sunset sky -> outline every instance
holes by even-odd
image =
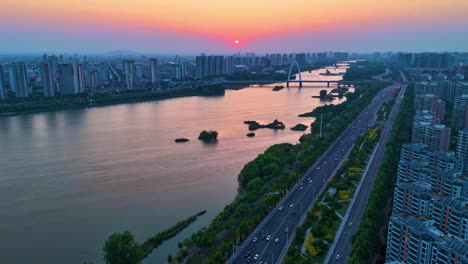
[[[314,51],[339,50],[353,52],[384,51],[468,51],[468,0],[308,0],[240,0],[232,1],[210,0],[91,0],[69,1],[43,0],[1,0],[0,17],[0,53],[35,52],[103,52],[115,50],[129,50],[139,52],[164,53],[230,53],[238,51],[272,52],[281,51]],[[235,44],[237,38],[241,43]]]

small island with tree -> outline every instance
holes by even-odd
[[[326,101],[330,101],[334,99],[333,96],[334,95],[328,94],[327,90],[321,90],[320,92],[320,96],[311,96],[314,98],[320,98],[320,100]]]
[[[279,91],[285,88],[283,87],[285,86],[279,85],[275,86],[274,87],[272,90],[273,91]]]
[[[254,137],[255,135],[255,133],[251,132],[249,133],[247,133],[246,136],[249,137]]]
[[[291,130],[296,131],[304,131],[309,127],[306,125],[302,124],[298,124],[294,126],[295,127],[290,128]]]
[[[205,130],[201,132],[198,138],[198,140],[201,140],[205,142],[212,142],[217,140],[218,132],[216,131],[207,131]]]
[[[244,124],[248,124],[249,126],[249,130],[251,131],[262,128],[279,129],[285,129],[285,127],[284,123],[283,123],[277,119],[276,118],[273,122],[265,125],[261,124],[256,121],[248,120],[250,121],[244,121]]]

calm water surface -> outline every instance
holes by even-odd
[[[103,262],[102,255],[103,242],[112,233],[127,230],[133,231],[138,242],[203,209],[209,211],[189,228],[154,252],[145,263],[163,263],[169,253],[176,251],[178,241],[208,224],[219,211],[235,197],[237,188],[237,176],[243,166],[271,145],[284,142],[295,143],[303,133],[290,131],[289,127],[301,123],[309,125],[314,118],[298,118],[298,114],[309,111],[323,104],[310,96],[319,94],[320,89],[294,88],[273,92],[272,85],[226,92],[224,97],[190,97],[151,102],[0,118],[0,263],[81,263],[85,261]],[[249,132],[243,121],[252,119],[267,124],[277,118],[285,123],[288,129],[280,131],[265,129],[255,131],[257,137],[249,138],[244,135]],[[218,130],[218,144],[205,144],[195,139],[203,129]],[[341,77],[327,77],[318,75],[321,70],[303,74],[303,79],[340,79]],[[174,138],[186,137],[192,140],[182,144],[174,144]]]

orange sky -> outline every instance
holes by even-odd
[[[198,39],[200,47],[212,42],[223,43],[226,47],[238,38],[241,42],[241,46],[268,41],[276,37],[290,37],[299,32],[304,35],[316,36],[320,33],[336,32],[345,33],[385,32],[385,30],[396,32],[410,28],[419,30],[419,33],[437,33],[442,36],[446,35],[447,29],[468,27],[468,0],[446,0],[442,1],[428,0],[203,0],[82,0],[75,1],[38,0],[0,0],[0,33],[11,36],[16,42],[0,44],[0,48],[16,49],[20,41],[28,50],[33,44],[27,45],[28,39],[36,41],[42,38],[42,47],[52,47],[63,34],[78,41],[92,41],[91,37],[103,39],[98,43],[105,49],[107,37],[111,36],[120,41],[128,41],[127,46],[137,46],[146,37],[154,37],[152,45],[165,41],[169,42],[162,48],[170,47],[170,43],[178,40],[168,38],[176,35],[186,41]],[[452,39],[457,39],[460,33],[451,33]],[[72,42],[61,45],[69,48]],[[434,27],[439,27],[438,32],[434,31]],[[318,41],[315,37],[309,41]],[[134,44],[129,42],[134,37]],[[77,35],[82,34],[81,40]]]
[[[209,0],[183,0],[179,1],[159,0],[91,0],[69,1],[43,0],[16,0],[3,3],[3,7],[0,11],[0,21],[11,23],[53,25],[61,27],[83,28],[97,26],[115,29],[127,29],[156,31],[161,30],[172,30],[232,38],[251,38],[255,35],[273,34],[279,32],[304,30],[319,31],[324,28],[351,27],[367,27],[396,22],[400,20],[419,22],[428,19],[444,20],[463,19],[467,16],[468,8],[468,0],[449,0],[441,1],[419,0],[357,0],[353,1],[337,0],[322,0],[318,1],[308,0],[243,0],[231,1]]]

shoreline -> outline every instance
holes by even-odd
[[[41,113],[69,110],[84,109],[109,106],[115,105],[148,102],[164,100],[178,98],[196,96],[223,96],[226,89],[224,86],[214,85],[209,86],[205,86],[185,88],[160,92],[152,92],[140,91],[133,93],[124,93],[111,95],[107,94],[103,95],[98,94],[97,96],[91,98],[80,96],[74,96],[66,99],[68,104],[60,107],[50,109],[45,107],[42,109],[37,109],[21,111],[0,113],[0,118],[7,117]],[[103,100],[96,103],[81,103],[80,105],[76,105],[69,101],[69,99],[81,99],[84,98],[88,100]],[[203,90],[213,88],[219,90],[222,86],[223,94],[206,92]],[[54,103],[63,103],[64,101],[55,100],[45,101],[53,104]],[[13,104],[14,107],[18,107],[22,102]],[[237,90],[247,88],[248,86],[235,88]],[[37,101],[27,101],[23,103],[37,103]],[[2,105],[0,102],[0,108]]]

